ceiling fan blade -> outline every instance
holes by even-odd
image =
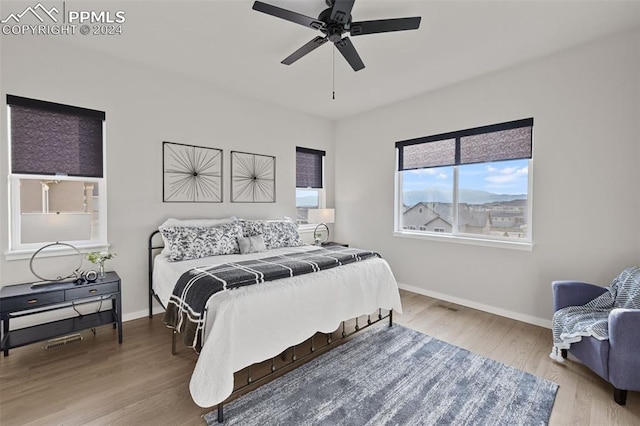
[[[319,47],[328,41],[328,39],[323,37],[317,36],[312,40],[304,45],[282,61],[281,63],[286,65],[290,65],[307,54]]]
[[[411,17],[409,18],[402,18],[377,20],[354,22],[351,24],[350,33],[352,36],[356,36],[369,34],[419,29],[421,17]]]
[[[340,52],[351,66],[354,71],[358,71],[366,67],[365,66],[355,48],[349,38],[345,37],[334,44]]]
[[[292,22],[314,29],[318,30],[325,27],[325,23],[314,18],[268,4],[256,0],[252,9],[269,15],[270,15]]]
[[[336,0],[332,8],[330,17],[331,21],[334,21],[343,24],[347,23],[351,17],[351,11],[353,7],[355,0]]]

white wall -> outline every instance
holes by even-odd
[[[6,93],[105,111],[107,132],[108,238],[112,248],[119,256],[107,262],[107,270],[116,269],[122,279],[124,315],[128,319],[144,313],[147,306],[147,264],[146,251],[148,235],[168,217],[226,217],[232,215],[253,218],[295,217],[295,145],[326,150],[327,203],[333,205],[334,124],[329,121],[294,111],[246,99],[209,85],[95,53],[64,43],[37,36],[2,37],[1,52],[1,128],[6,129]],[[195,203],[162,203],[162,144],[163,140],[224,149],[224,204]],[[243,203],[230,203],[230,153],[231,149],[276,156],[276,203],[263,204]],[[0,252],[8,251],[7,186],[8,162],[7,131],[2,130],[0,142]],[[28,259],[7,261],[2,255],[0,261],[0,286],[34,280],[29,270]]]
[[[539,324],[547,324],[552,314],[551,280],[582,279],[606,285],[626,266],[637,264],[640,258],[640,177],[638,163],[640,155],[640,35],[636,30],[549,57],[497,72],[341,121],[336,125],[336,240],[379,250],[390,263],[398,281],[418,291]],[[513,120],[534,116],[533,199],[533,239],[535,246],[531,252],[393,237],[395,141]]]

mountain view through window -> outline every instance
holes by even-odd
[[[454,222],[458,228],[456,233],[465,234],[473,234],[512,239],[528,239],[528,191],[529,183],[528,159],[519,159],[506,161],[406,170],[401,172],[402,208],[401,227],[405,230],[410,230],[443,233],[453,233]],[[455,192],[454,174],[456,166],[457,170],[457,222],[454,218],[455,212],[453,201]]]

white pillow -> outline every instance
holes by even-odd
[[[247,237],[238,236],[237,238],[240,251],[241,254],[247,254],[261,252],[266,251],[265,243],[262,235],[260,234]]]
[[[169,218],[157,228],[161,233],[164,247],[160,253],[168,256],[170,252],[169,243],[162,232],[164,229],[180,227],[211,227],[222,224],[236,221],[236,218],[215,219],[183,219]]]

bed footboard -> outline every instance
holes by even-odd
[[[271,379],[277,374],[282,374],[295,368],[304,361],[327,351],[331,348],[340,344],[353,335],[367,328],[372,325],[388,318],[390,328],[393,324],[393,310],[387,310],[385,315],[380,307],[377,314],[367,315],[365,324],[361,324],[361,316],[351,320],[351,324],[347,325],[347,321],[342,321],[339,328],[335,332],[326,334],[322,342],[316,346],[319,332],[306,341],[309,347],[302,355],[298,351],[301,345],[295,345],[288,348],[280,355],[245,368],[240,373],[246,372],[244,383],[236,384],[232,393],[225,401],[217,405],[217,419],[219,423],[224,423],[224,404],[248,391],[265,383]],[[254,372],[258,366],[267,363],[267,373],[254,378]],[[280,359],[285,363],[278,366],[276,361]],[[339,336],[334,338],[335,333]]]

